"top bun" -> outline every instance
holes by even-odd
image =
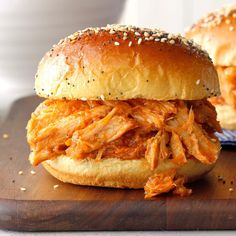
[[[70,36],[62,40],[47,53],[40,62],[36,76],[35,88],[38,95],[48,98],[57,99],[67,99],[96,100],[100,99],[113,100],[123,100],[139,98],[162,100],[170,100],[174,99],[189,100],[201,99],[219,94],[219,87],[217,74],[211,61],[207,53],[194,43],[180,36],[175,36],[156,29],[137,28],[137,27],[117,25],[108,25],[107,27],[97,28],[90,28],[77,32]]]
[[[227,6],[209,14],[205,17],[201,19],[195,24],[190,28],[186,34],[186,37],[192,39],[197,43],[201,45],[205,50],[207,50],[213,60],[214,64],[217,66],[236,66],[236,46],[235,48],[236,42],[236,5],[231,6]]]

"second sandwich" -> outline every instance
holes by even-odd
[[[194,25],[191,28],[186,34],[187,37],[192,39],[199,44],[206,50],[208,51],[213,61],[218,73],[220,84],[221,92],[221,96],[210,99],[211,103],[215,106],[218,114],[218,118],[220,122],[222,127],[228,129],[236,130],[236,46],[236,5],[232,6],[227,6],[209,14]]]

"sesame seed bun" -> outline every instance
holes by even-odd
[[[122,100],[138,98],[165,100],[179,99],[184,100],[196,100],[219,94],[219,86],[217,74],[207,53],[201,49],[191,41],[188,41],[182,37],[169,34],[159,30],[144,29],[128,26],[112,25],[101,28],[90,28],[76,33],[62,40],[47,53],[40,62],[36,76],[35,88],[38,95],[43,97],[55,99],[79,99],[83,100],[90,99],[96,100],[100,99],[115,100],[113,99]]]
[[[178,166],[169,160],[162,161],[155,170],[151,171],[147,160],[143,158],[135,160],[122,160],[115,158],[101,159],[103,160],[98,161],[91,159],[76,160],[66,156],[58,156],[56,159],[43,162],[44,168],[52,175],[56,178],[64,182],[74,184],[96,186],[120,188],[135,188],[133,189],[143,188],[149,177],[156,173],[160,173],[166,171],[176,168],[177,176],[184,176],[187,182],[189,182],[200,178],[211,170],[214,166],[214,164],[209,165],[205,165],[194,159],[190,159],[182,166]]]
[[[231,129],[236,130],[236,116],[235,103],[236,105],[235,96],[235,81],[231,78],[235,77],[234,72],[230,75],[227,74],[226,68],[234,68],[236,64],[236,5],[230,5],[232,6],[227,6],[209,14],[201,19],[194,25],[192,26],[186,34],[186,38],[193,39],[197,43],[201,45],[205,50],[207,50],[213,61],[217,69],[220,82],[221,86],[222,96],[224,100],[224,104],[218,104],[212,103],[215,105],[217,112],[217,118],[220,122],[221,126],[226,129]]]
[[[231,6],[227,6],[209,14],[201,19],[189,29],[186,33],[186,37],[193,40],[197,43],[201,45],[205,50],[207,50],[215,65],[218,66],[236,66],[236,46],[235,48],[236,40],[236,5]]]

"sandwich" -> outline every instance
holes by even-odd
[[[201,178],[215,166],[220,150],[220,144],[214,132],[222,130],[217,122],[215,109],[206,99],[219,94],[219,86],[217,73],[207,53],[194,43],[180,36],[176,36],[157,29],[151,29],[122,25],[109,25],[101,28],[89,28],[77,32],[62,40],[49,51],[45,55],[39,64],[35,82],[35,88],[37,95],[46,98],[32,114],[27,126],[27,139],[31,150],[29,160],[35,166],[41,163],[50,174],[63,182],[81,185],[119,188],[144,189],[146,198],[150,198],[162,193],[172,192],[185,197],[192,192],[183,184]]]
[[[209,14],[201,19],[189,29],[186,35],[187,38],[192,39],[197,43],[201,45],[205,50],[207,50],[211,57],[218,73],[220,84],[221,96],[215,97],[210,99],[210,101],[215,107],[218,114],[218,118],[222,127],[226,129],[236,130],[236,49],[235,45],[236,41],[236,5],[232,6],[227,6]]]

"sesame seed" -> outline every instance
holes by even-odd
[[[199,78],[196,82],[196,85],[199,85],[200,84],[200,80]]]
[[[165,38],[161,38],[161,42],[166,42],[168,40]]]
[[[120,44],[120,43],[116,41],[117,42],[114,42],[115,47],[116,46],[119,46]]]
[[[233,188],[229,188],[229,192],[233,192],[235,190]]]
[[[32,170],[29,172],[33,175],[35,175],[37,173],[33,170]]]
[[[4,138],[2,139],[5,139],[9,138],[9,135],[5,133],[5,135],[4,133],[2,137]]]
[[[172,44],[175,44],[175,41],[173,39],[169,41],[171,45]]]
[[[149,38],[150,41],[154,39],[153,35],[152,37],[151,35]]]
[[[174,35],[172,34],[170,34],[166,37],[169,39],[173,39]]]
[[[150,35],[148,32],[144,32],[144,36],[147,37],[151,36]]]
[[[124,35],[123,40],[126,40],[128,38],[125,36]]]
[[[136,37],[137,36],[138,36],[142,35],[138,32],[135,32]]]
[[[127,36],[127,33],[125,32],[122,34],[125,36]]]
[[[132,41],[130,41],[128,45],[130,48],[132,45]]]
[[[109,33],[111,34],[115,34],[115,31],[114,30],[110,30]]]
[[[56,189],[60,186],[57,184],[58,185],[53,185],[53,188]]]
[[[105,98],[103,94],[99,96],[101,97],[99,98],[101,98],[104,102]]]
[[[229,29],[230,31],[234,31],[234,27],[232,26],[230,26]]]
[[[20,190],[24,192],[26,191],[26,188],[22,187],[20,187]]]
[[[85,101],[88,99],[85,97],[81,97],[80,100]]]
[[[18,172],[19,175],[22,175],[23,173],[22,169],[21,171]]]
[[[139,38],[138,41],[139,46],[140,45],[142,41],[142,38]]]
[[[218,181],[222,181],[223,180],[223,176],[218,176]]]
[[[159,38],[155,38],[156,43],[157,42],[161,40]]]
[[[231,22],[228,18],[225,22],[226,24],[230,24]]]

